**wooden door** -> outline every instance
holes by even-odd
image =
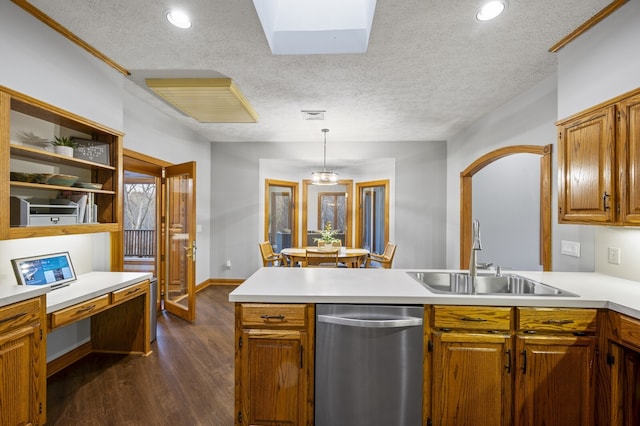
[[[438,425],[511,425],[512,390],[511,369],[512,362],[511,339],[509,334],[496,334],[433,332],[432,402],[433,424]]]
[[[559,222],[564,223],[602,223],[615,221],[617,199],[615,191],[615,132],[614,107],[610,106],[590,114],[562,123],[558,129],[558,170]]]
[[[242,410],[237,415],[236,424],[247,425],[303,425],[312,424],[312,413],[307,413],[308,388],[307,375],[309,368],[309,354],[313,347],[308,344],[308,335],[306,331],[296,330],[267,330],[245,329],[242,333],[241,363],[242,401]]]
[[[637,224],[640,223],[640,95],[637,95],[624,100],[619,104],[618,147],[618,165],[620,172],[620,206],[621,204],[620,218],[621,222]]]
[[[592,425],[594,421],[594,361],[596,342],[595,337],[577,336],[516,336],[516,343],[515,396],[515,425],[545,425],[549,426],[584,425]]]
[[[195,211],[196,184],[195,180],[196,166],[195,161],[182,164],[171,166],[165,168],[165,184],[164,191],[166,212],[164,226],[166,266],[166,275],[164,297],[164,306],[167,311],[191,322],[195,321],[195,288],[196,234]]]

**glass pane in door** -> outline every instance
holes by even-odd
[[[268,233],[268,238],[272,245],[274,252],[279,253],[282,249],[292,247],[293,210],[292,197],[292,188],[280,186],[269,186],[269,210]]]
[[[195,231],[195,163],[187,163],[166,168],[166,232],[167,268],[165,294],[165,308],[170,312],[190,321],[195,321],[195,254],[196,250]]]
[[[388,232],[388,181],[384,181],[379,184],[358,184],[359,212],[358,211],[360,247],[364,248],[373,253],[382,253],[389,239]]]
[[[156,229],[157,205],[157,177],[149,175],[125,170],[124,175],[124,238],[123,251],[124,259],[123,270],[129,272],[150,272],[157,277],[157,233]]]

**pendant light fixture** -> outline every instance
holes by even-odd
[[[320,130],[324,133],[324,146],[323,167],[322,171],[312,172],[312,184],[317,185],[336,185],[338,182],[338,174],[332,171],[326,170],[326,134],[330,130],[325,128]]]

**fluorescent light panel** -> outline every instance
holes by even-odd
[[[276,55],[365,53],[368,47],[368,43],[376,5],[376,0],[332,0],[312,1],[290,0],[252,0],[256,9],[272,53]]]
[[[203,123],[255,123],[258,119],[258,115],[252,107],[229,78],[157,78],[145,80],[147,86],[155,93],[167,102],[185,114]]]

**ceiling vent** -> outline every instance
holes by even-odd
[[[303,120],[308,121],[323,121],[325,118],[325,110],[301,110],[302,114]]]
[[[202,123],[254,123],[258,121],[258,115],[252,107],[229,78],[151,78],[145,80],[146,84],[154,93],[185,114]]]

